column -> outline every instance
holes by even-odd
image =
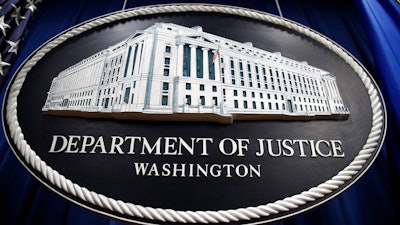
[[[331,95],[331,97],[334,97],[335,95],[334,89],[332,84],[332,80],[330,80],[329,83],[329,87]]]
[[[337,97],[340,97],[340,94],[338,89],[337,84],[334,80],[333,82],[333,86]]]
[[[90,67],[89,75],[88,73],[86,78],[87,82],[87,86],[91,85],[91,77],[93,76],[95,69],[95,65],[97,64],[93,63],[92,63]]]
[[[179,77],[183,76],[183,57],[184,59],[183,50],[183,43],[179,43],[178,45],[177,58],[176,57],[177,61],[177,66],[176,70],[177,72],[177,76],[179,76]]]
[[[138,43],[137,47],[136,47],[137,49],[136,56],[134,56],[135,60],[134,64],[134,68],[133,75],[134,75],[139,73],[139,69],[141,56],[141,51],[143,43]]]
[[[190,75],[191,77],[195,77],[197,76],[196,71],[197,66],[196,61],[196,46],[194,45],[190,45],[190,50],[191,58],[190,56],[191,61],[190,68]]]
[[[91,83],[92,85],[96,85],[97,83],[96,84],[97,80],[97,77],[101,76],[100,68],[101,64],[100,62],[97,62],[95,65],[94,73],[92,74],[91,79]]]
[[[203,52],[203,78],[207,78],[208,80],[209,76],[209,72],[208,51],[209,49],[206,48],[202,48]]]
[[[93,71],[92,72],[93,68],[93,63],[91,63],[88,67],[87,73],[85,73],[85,87],[86,87],[90,84],[89,82],[89,78],[91,75]]]
[[[125,52],[126,56],[125,63],[121,65],[125,65],[122,68],[122,76],[120,77],[127,77],[131,75],[132,74],[133,66],[132,64],[135,62],[133,62],[135,50],[136,45],[130,46],[131,45],[126,45],[126,50]]]

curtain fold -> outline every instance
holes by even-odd
[[[400,98],[400,77],[399,73],[400,63],[400,4],[392,0],[363,0],[359,1],[355,1],[358,11],[363,18],[364,26],[371,44],[371,51],[373,54],[378,74],[377,79],[380,84],[385,99],[389,114],[397,130],[400,126],[400,107],[398,107],[398,101]]]
[[[400,190],[400,186],[397,181],[400,179],[400,143],[398,140],[400,133],[400,107],[398,106],[400,97],[400,6],[400,2],[392,0],[364,0],[358,1],[354,0],[357,7],[357,11],[361,18],[371,44],[370,49],[375,62],[375,77],[385,100],[388,116],[388,125],[385,144],[381,151],[380,155],[385,158],[385,164],[378,167],[377,175],[386,176],[390,184],[388,187],[381,187],[390,195],[390,206],[396,213],[395,217],[399,217],[398,212],[400,212],[400,194],[398,190]]]
[[[400,199],[399,195],[400,151],[399,131],[400,125],[400,108],[398,104],[400,96],[400,4],[393,0],[318,1],[314,0],[279,0],[284,17],[310,27],[335,41],[345,48],[370,70],[384,96],[388,113],[388,127],[386,140],[376,160],[362,177],[344,192],[320,206],[305,213],[271,224],[280,225],[374,225],[378,224],[391,225],[400,224]],[[48,225],[121,225],[125,223],[91,212],[60,197],[38,181],[28,172],[16,158],[8,145],[2,129],[0,135],[0,224],[11,225]],[[68,28],[92,18],[122,9],[124,0],[44,0],[34,15],[34,20],[25,36],[25,41],[21,44],[8,78],[7,83],[20,64],[37,48],[49,39]],[[249,1],[229,0],[206,1],[196,0],[195,2],[231,5],[255,9],[277,15],[275,1]],[[183,1],[152,0],[146,1],[127,1],[127,8],[156,4],[174,3]],[[0,95],[4,99],[5,87]]]

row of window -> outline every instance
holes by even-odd
[[[88,90],[90,91],[85,91],[77,93],[74,93],[69,96],[72,98],[77,98],[91,95],[93,94],[93,90]]]
[[[293,101],[306,102],[308,101],[310,103],[318,103],[316,104],[322,103],[326,104],[326,101],[324,101],[321,99],[309,98],[303,97],[299,97],[293,96]],[[275,100],[278,100],[278,96],[281,100],[284,100],[284,95],[276,94],[265,93],[259,92],[258,95],[260,99],[263,99],[265,95],[267,99],[271,99],[271,97],[272,95]],[[242,97],[247,97],[248,95],[248,91],[242,91]],[[238,96],[238,90],[233,90],[233,96]],[[256,98],[256,92],[250,92],[252,98]]]
[[[55,93],[65,92],[79,88],[87,86],[89,84],[94,84],[96,79],[96,78],[93,74],[99,67],[99,66],[95,64],[95,65],[88,66],[79,70],[71,72],[67,75],[64,76],[59,79],[53,84],[52,83],[52,87],[51,91]]]
[[[105,70],[102,75],[101,80],[101,85],[106,85],[115,81],[117,82],[119,79],[120,70],[121,68],[121,64],[117,64],[119,65],[115,65],[106,69]]]
[[[293,60],[284,59],[277,55],[272,53],[267,53],[263,51],[259,51],[258,49],[250,48],[243,46],[238,46],[235,44],[224,42],[224,43],[229,49],[233,50],[250,55],[258,57],[264,60],[267,59],[267,60],[271,60],[275,62],[279,61],[281,64],[285,64],[285,65],[311,72],[317,72],[318,70],[309,66],[300,63]],[[219,40],[215,40],[216,42],[220,42]]]
[[[107,68],[108,66],[113,67],[114,67],[118,64],[116,63],[121,64],[122,60],[122,56],[124,55],[120,54],[112,58],[107,63],[106,61],[105,67]]]
[[[62,107],[66,107],[83,106],[90,106],[91,102],[91,99],[87,98],[86,99],[74,100],[65,99],[61,102],[60,106]]]
[[[192,102],[192,96],[190,95],[185,95],[185,104],[188,105],[200,105],[205,106],[206,104],[206,97],[204,96],[199,96],[198,101],[199,102]],[[161,105],[166,106],[168,105],[168,95],[162,95],[161,98]],[[213,96],[211,100],[212,100],[212,104],[213,106],[217,106],[218,104],[218,98],[219,97]]]
[[[317,111],[321,112],[325,111],[326,107],[325,106],[321,106],[302,104],[294,104],[294,109],[292,108],[292,104],[293,103],[289,102],[287,107],[285,103],[279,103],[275,102],[275,103],[270,102],[266,102],[267,106],[267,108],[266,109],[265,104],[266,103],[262,102],[251,101],[251,108],[254,109],[258,109],[279,110],[287,110],[292,113],[295,112],[300,111],[304,111],[317,112]],[[250,108],[247,100],[239,101],[241,100],[234,100],[234,106],[232,106],[236,109],[242,108],[243,109],[248,109]],[[238,106],[241,101],[242,105]]]
[[[321,81],[319,82],[314,78],[292,72],[286,71],[279,71],[277,68],[269,67],[269,81],[267,76],[266,67],[262,65],[255,64],[254,67],[248,62],[246,63],[247,67],[246,71],[244,69],[244,62],[240,59],[237,67],[236,63],[232,57],[230,57],[229,64],[229,69],[231,76],[230,83],[236,85],[237,83],[237,75],[239,75],[240,86],[245,86],[269,89],[290,92],[295,93],[308,94],[316,96],[324,95],[321,88]],[[226,65],[222,63],[221,74],[223,83],[226,83],[225,74]],[[260,67],[263,75],[263,80],[260,79]],[[243,76],[247,71],[247,77]],[[223,56],[220,61],[223,62]],[[281,84],[281,78],[284,81]],[[256,85],[253,85],[255,81]]]
[[[309,102],[307,103],[322,104],[326,104],[326,100],[312,98],[300,97],[293,96],[293,101],[304,102],[304,103]],[[284,99],[284,95],[276,94],[265,93],[259,92],[257,96],[261,99],[263,99],[265,95],[267,99],[271,99],[272,96],[274,100],[278,100],[278,98],[283,101]],[[256,92],[251,91],[241,91],[242,97],[248,97],[248,92],[252,98],[256,98]],[[168,82],[163,82],[162,87],[162,91],[168,91],[170,87]],[[192,84],[190,83],[185,83],[185,86],[186,90],[192,90]],[[199,84],[198,86],[198,90],[201,91],[205,91],[205,85],[203,84]],[[213,92],[217,92],[217,86],[213,85],[212,87],[211,85],[212,91]],[[232,90],[233,96],[238,96],[238,90]],[[227,90],[223,89],[223,95],[226,95],[226,91]]]

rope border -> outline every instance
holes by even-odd
[[[372,155],[376,158],[375,149],[380,150],[386,130],[386,116],[384,103],[375,83],[363,67],[346,51],[337,44],[315,31],[294,22],[263,12],[230,6],[207,4],[170,4],[168,5],[158,5],[136,8],[109,14],[78,25],[57,36],[40,47],[20,68],[11,86],[6,103],[6,114],[5,118],[10,129],[9,133],[15,145],[24,159],[28,163],[54,186],[86,202],[108,210],[129,216],[161,222],[196,223],[224,223],[253,220],[265,217],[268,222],[268,216],[295,209],[309,202],[315,201],[336,190],[347,181],[351,180],[356,174],[365,172],[362,168]],[[342,58],[348,64],[353,68],[367,89],[370,98],[372,111],[372,127],[366,143],[351,163],[331,179],[317,186],[290,197],[260,206],[216,211],[177,211],[169,209],[146,207],[113,199],[80,186],[60,174],[45,163],[40,158],[24,139],[24,135],[18,121],[17,112],[17,99],[21,88],[28,73],[42,57],[54,48],[68,39],[88,30],[104,24],[139,16],[163,13],[177,13],[180,12],[211,12],[235,15],[272,23],[292,29],[319,42]],[[135,220],[125,219],[131,222]]]

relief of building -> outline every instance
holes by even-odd
[[[255,47],[250,43],[241,43],[205,32],[198,26],[189,28],[169,23],[158,23],[142,31],[138,31],[125,40],[97,53],[62,71],[53,80],[43,110],[46,114],[123,119],[212,121],[230,123],[235,120],[284,119],[294,120],[333,119],[347,119],[350,113],[344,105],[338,89],[335,76],[324,70],[284,57],[279,53],[272,53]]]

